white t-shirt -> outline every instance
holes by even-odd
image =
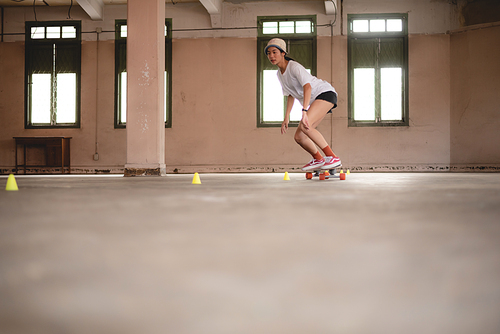
[[[283,75],[279,69],[277,72],[278,78],[281,84],[283,92],[283,95],[288,96],[290,95],[299,101],[303,105],[304,93],[303,86],[309,83],[311,86],[311,95],[310,104],[322,93],[329,91],[332,91],[336,93],[334,87],[324,80],[319,79],[312,75],[298,62],[290,60]],[[308,106],[302,106],[305,108],[310,107]]]

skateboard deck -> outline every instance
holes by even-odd
[[[338,168],[334,168],[327,170],[319,169],[313,170],[306,172],[306,179],[312,179],[315,177],[319,177],[320,180],[324,180],[332,178],[340,178],[340,174],[336,174],[336,169]]]
[[[320,180],[327,180],[333,178],[339,178],[339,175],[335,175],[336,171],[337,173],[337,168],[327,169],[321,169],[320,168],[306,172],[306,179],[310,180],[315,177],[319,177]]]

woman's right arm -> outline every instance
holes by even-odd
[[[288,125],[291,111],[293,107],[295,100],[290,94],[287,98],[287,104],[285,117],[281,127],[281,132],[282,134],[286,133],[287,129],[288,129]]]

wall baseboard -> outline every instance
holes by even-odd
[[[456,164],[452,165],[436,164],[419,164],[411,165],[383,164],[381,165],[355,165],[349,166],[345,165],[341,168],[345,170],[349,169],[352,172],[500,172],[500,164]],[[196,172],[201,173],[276,173],[292,172],[302,173],[301,166],[291,165],[254,165],[250,166],[228,165],[202,165],[180,166],[172,166],[166,165],[166,174],[192,174]],[[71,166],[71,174],[124,174],[125,170],[124,166],[101,166],[97,167],[79,166]],[[53,168],[27,167],[27,174],[37,175],[50,174],[61,174],[61,168]],[[15,173],[15,168],[8,166],[0,166],[0,174],[8,174]],[[21,176],[23,171],[18,171]]]

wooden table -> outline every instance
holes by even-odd
[[[24,167],[24,174],[26,174],[26,167],[61,167],[61,173],[65,174],[65,168],[67,168],[69,173],[71,172],[70,163],[70,139],[73,137],[59,136],[41,136],[39,137],[14,137],[16,144],[15,150],[16,168],[16,175],[18,172],[20,167]],[[27,165],[27,154],[29,149],[34,147],[39,148],[43,148],[45,153],[45,164],[31,165]],[[19,165],[18,158],[18,146],[23,146],[23,163]]]

